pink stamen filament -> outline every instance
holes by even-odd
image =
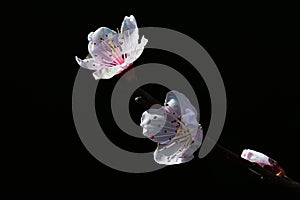
[[[125,59],[121,56],[126,54],[122,54],[113,42],[111,42],[111,47],[106,41],[102,41],[102,45],[105,51],[106,56],[109,57],[110,57],[111,54],[112,55],[114,59],[111,63],[112,65],[113,66],[123,64],[125,60]],[[108,52],[104,45],[105,45],[110,49],[112,49],[110,53],[110,54]],[[125,56],[124,56],[125,58],[127,57]],[[112,52],[113,51],[115,52]]]

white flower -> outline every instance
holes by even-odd
[[[154,159],[158,164],[172,165],[187,162],[193,159],[193,154],[201,145],[203,134],[202,128],[196,119],[197,115],[197,111],[187,98],[182,94],[176,91],[171,91],[167,93],[164,106],[158,109],[150,109],[144,112],[141,119],[141,125],[143,128],[143,135],[158,143],[158,146],[154,153]]]
[[[261,167],[266,169],[270,171],[274,174],[278,176],[286,175],[285,174],[284,169],[279,166],[278,162],[262,153],[252,150],[248,149],[244,149],[241,155],[242,158],[251,162],[254,163],[258,164]]]
[[[135,18],[131,15],[130,17],[125,17],[122,23],[121,32],[118,33],[108,28],[104,27],[99,28],[94,32],[89,33],[88,38],[89,42],[88,49],[90,57],[82,60],[76,56],[76,60],[81,67],[96,71],[93,73],[94,79],[108,79],[121,72],[128,67],[140,56],[143,51],[144,47],[148,41],[143,35],[139,44],[139,35],[137,26]]]

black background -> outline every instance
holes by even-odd
[[[18,162],[22,167],[15,171],[16,179],[22,187],[29,186],[50,195],[62,194],[73,195],[79,193],[95,195],[99,198],[107,194],[111,197],[131,198],[129,197],[174,198],[184,195],[188,198],[200,198],[204,195],[238,198],[242,196],[255,197],[259,194],[274,197],[279,194],[292,195],[292,191],[288,191],[266,183],[250,171],[225,159],[221,154],[213,150],[208,156],[202,159],[197,158],[186,164],[167,167],[161,170],[149,173],[135,174],[120,172],[103,165],[90,154],[81,142],[74,126],[72,115],[72,88],[79,67],[74,57],[84,58],[87,53],[87,34],[102,26],[114,29],[120,26],[124,16],[134,15],[139,27],[164,27],[179,31],[191,37],[204,47],[215,62],[223,78],[227,94],[228,108],[225,126],[218,143],[238,154],[245,148],[253,149],[264,153],[278,161],[292,179],[300,181],[299,146],[298,141],[300,113],[298,69],[299,65],[298,56],[299,49],[296,28],[299,22],[292,5],[269,5],[264,7],[260,5],[227,5],[226,10],[223,5],[213,6],[198,6],[191,4],[170,4],[166,6],[149,2],[140,2],[139,5],[128,2],[101,2],[103,3],[82,2],[69,5],[41,5],[39,9],[31,9],[26,15],[31,23],[26,24],[20,37],[28,38],[28,45],[33,45],[35,50],[28,53],[37,59],[22,60],[27,64],[16,71],[8,70],[15,76],[8,75],[3,77],[3,81],[13,81],[8,90],[9,96],[16,97],[9,103],[22,104],[22,111],[19,117],[13,110],[9,112],[12,119],[21,121],[16,126],[15,122],[12,128],[29,128],[28,133],[18,135],[18,147],[22,145]],[[133,66],[148,62],[158,62],[166,64],[186,74],[192,67],[178,56],[165,53],[147,49]],[[102,123],[108,124],[110,139],[123,148],[138,152],[154,147],[151,142],[146,139],[140,144],[117,129],[108,116]],[[109,112],[105,105],[109,100],[109,90],[98,88],[96,108],[100,112]],[[209,117],[209,100],[206,95],[205,102],[199,104],[204,108],[203,117],[204,129],[207,128]],[[188,79],[195,83],[200,80],[199,94],[208,95],[199,78],[193,75]],[[99,84],[109,88],[120,78],[115,76],[112,80],[101,80]],[[131,110],[132,118],[139,118],[142,108],[137,105],[136,110]],[[163,100],[164,94],[152,89],[151,94]],[[22,50],[27,51],[29,46]]]

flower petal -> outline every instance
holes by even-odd
[[[119,38],[120,43],[122,44],[122,48],[124,52],[129,54],[129,55],[134,51],[138,44],[139,35],[136,21],[133,15],[132,15],[129,17],[126,16],[123,21],[121,27],[121,32]]]
[[[132,63],[139,58],[143,51],[146,44],[147,44],[148,40],[143,36],[141,40],[141,44],[140,42],[135,48],[133,52],[132,50],[131,53],[126,59],[126,63]]]
[[[267,165],[271,165],[269,161],[269,157],[259,152],[252,150],[248,149],[244,149],[241,155],[241,157],[251,162],[257,163],[258,164],[263,167],[263,166]]]
[[[195,137],[191,139],[194,141],[188,146],[182,155],[182,157],[189,157],[201,146],[203,137],[203,132],[201,128],[199,126],[199,128]]]
[[[186,111],[187,108],[194,112],[197,116],[197,111],[193,105],[192,105],[187,97],[181,93],[174,90],[173,90],[169,92],[168,92],[166,96],[165,104],[170,103],[169,101],[173,99],[175,103],[173,104],[175,105],[170,105],[178,114],[183,115]]]
[[[137,24],[134,16],[132,15],[128,16],[130,17],[126,16],[125,17],[122,23],[121,28],[121,33],[125,32],[129,30],[133,31],[133,30],[137,29]]]
[[[177,164],[189,161],[193,158],[193,155],[189,157],[181,158],[182,152],[184,148],[184,141],[178,143],[173,142],[173,143],[165,145],[162,145],[164,144],[158,146],[154,153],[154,159],[157,163],[161,164],[170,165]]]
[[[83,60],[79,58],[76,56],[75,58],[77,62],[81,67],[92,70],[98,70],[103,67],[92,58],[88,58]]]
[[[124,69],[119,65],[112,67],[104,67],[97,71],[93,73],[93,75],[96,80],[101,79],[109,79],[113,77],[113,76],[117,74]]]
[[[172,140],[170,143],[166,144],[159,145],[154,153],[154,159],[157,163],[161,164],[170,165],[184,163],[189,161],[193,159],[194,158],[193,153],[200,147],[202,139],[202,131],[203,130],[199,129],[197,140],[195,140],[192,142],[191,138],[187,135],[178,139],[174,138]]]
[[[88,39],[90,42],[99,41],[100,39],[101,38],[106,39],[104,38],[108,38],[108,39],[118,34],[117,33],[117,32],[106,27],[101,27],[99,28],[94,32],[89,33],[88,38]]]
[[[186,108],[183,114],[182,115],[182,121],[184,122],[186,130],[187,128],[191,134],[193,139],[195,138],[199,128],[199,124],[196,118],[197,117],[196,113],[189,108]]]
[[[167,115],[165,111],[164,107],[162,107],[158,109],[150,109],[142,114],[141,122],[140,126],[144,127],[143,128],[143,135],[155,142],[165,143],[170,141],[170,139],[174,137],[176,134],[175,130],[176,130],[175,124],[170,123],[167,121],[171,121],[170,116]]]

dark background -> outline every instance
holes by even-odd
[[[298,69],[299,65],[298,56],[299,49],[296,28],[299,22],[292,5],[269,5],[264,7],[260,5],[197,6],[192,4],[170,4],[166,6],[149,2],[140,2],[140,5],[128,2],[117,3],[111,2],[82,2],[69,5],[44,5],[27,13],[29,23],[22,29],[24,34],[19,37],[30,37],[29,45],[34,44],[35,51],[29,53],[37,60],[28,59],[25,67],[18,69],[14,76],[5,76],[2,80],[13,82],[8,91],[10,96],[16,96],[11,102],[15,104],[23,103],[21,116],[16,117],[15,112],[9,112],[13,119],[18,118],[21,122],[11,128],[30,128],[27,134],[20,134],[19,140],[22,146],[18,162],[25,166],[14,172],[20,185],[24,187],[28,185],[28,181],[35,183],[29,185],[46,194],[55,195],[61,192],[68,194],[94,194],[99,198],[107,193],[111,197],[129,197],[173,198],[184,195],[188,198],[200,198],[204,195],[230,197],[240,199],[240,195],[254,197],[258,195],[275,196],[279,194],[292,195],[292,191],[266,183],[247,169],[226,159],[218,152],[214,150],[206,157],[202,159],[197,158],[186,164],[171,166],[155,172],[140,174],[131,174],[117,171],[100,163],[87,151],[78,136],[72,119],[72,88],[79,67],[74,58],[76,55],[83,59],[87,53],[87,34],[102,26],[113,28],[120,27],[124,16],[134,15],[139,27],[164,27],[179,31],[191,37],[205,48],[217,65],[225,84],[228,102],[226,123],[218,143],[238,154],[245,148],[253,149],[264,153],[277,160],[286,171],[287,175],[296,181],[300,181],[299,165],[299,139],[300,102]],[[140,152],[153,148],[151,141],[144,138],[141,143],[121,132],[110,118],[110,113],[105,103],[109,103],[110,89],[119,77],[108,80],[99,80],[103,88],[97,89],[96,104],[97,112],[107,112],[107,118],[100,119],[110,132],[106,133],[112,142],[125,149]],[[133,66],[149,62],[156,62],[167,64],[181,72],[188,77],[188,72],[193,69],[186,61],[176,55],[154,50],[146,50]],[[200,76],[190,75],[189,79],[205,100],[199,103],[203,112],[201,118],[205,130],[209,122],[209,100],[206,89]],[[148,87],[149,92],[162,102],[165,94],[153,87]],[[138,119],[143,109],[137,104],[135,110],[131,109],[132,118]],[[24,143],[29,137],[30,143]],[[142,192],[142,197],[135,191]],[[33,34],[28,30],[36,30]]]

